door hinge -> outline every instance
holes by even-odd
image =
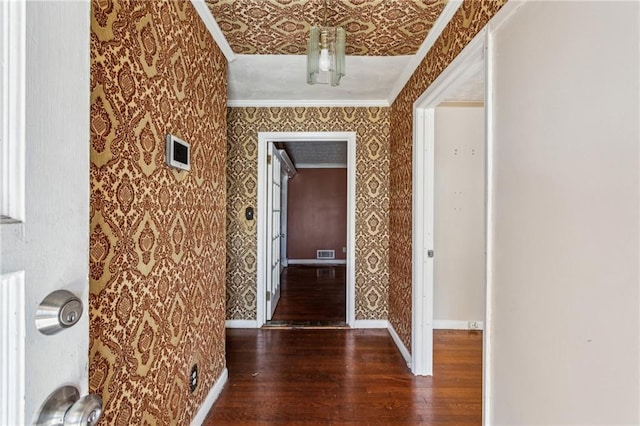
[[[268,155],[267,158],[267,164],[270,165],[271,165],[272,160],[272,156],[270,155]]]
[[[428,258],[433,258],[434,256],[434,250],[428,250],[427,254]]]
[[[270,301],[271,299],[271,293],[272,292],[268,291],[266,293],[266,301]]]

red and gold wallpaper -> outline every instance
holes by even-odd
[[[389,257],[389,320],[406,347],[411,351],[411,327],[412,287],[411,283],[412,235],[412,158],[413,104],[441,73],[506,2],[506,0],[465,0],[394,102],[391,109],[390,170]]]
[[[91,65],[90,320],[90,390],[103,396],[104,414],[101,424],[128,425],[157,424],[188,424],[225,367],[224,319],[225,315],[226,113],[226,61],[189,1],[104,1],[92,1]],[[166,167],[164,136],[169,132],[191,143],[192,171],[182,172]],[[190,394],[188,381],[191,365],[198,363],[199,385]]]
[[[326,23],[330,26],[342,26],[346,32],[346,55],[390,56],[414,54],[419,48],[447,3],[447,0],[308,0],[301,1],[281,0],[205,0],[234,52],[240,54],[274,54],[305,55],[310,27],[324,23],[324,6],[326,2]]]
[[[230,108],[228,117],[227,198],[227,320],[256,320],[257,229],[255,220],[247,220],[244,214],[246,206],[256,208],[257,198],[257,154],[258,132],[301,132],[356,131],[356,224],[355,259],[356,289],[355,312],[357,320],[386,319],[388,314],[388,214],[389,192],[388,182],[389,170],[389,108]]]

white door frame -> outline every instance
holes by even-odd
[[[283,175],[282,186],[281,209],[281,231],[283,235],[281,242],[281,270],[288,266],[287,247],[287,242],[288,234],[287,230],[288,222],[287,212],[288,206],[288,182],[290,178],[286,173]]]
[[[267,163],[267,179],[265,183],[269,189],[267,193],[267,240],[266,261],[268,272],[265,276],[266,278],[266,291],[270,293],[270,297],[266,301],[266,316],[265,320],[271,320],[280,298],[281,254],[281,245],[282,223],[281,218],[282,204],[281,200],[283,175],[281,169],[281,159],[278,150],[273,143],[268,143],[268,154],[272,158]],[[277,225],[277,235],[273,235],[276,228],[276,224],[274,220],[274,216],[278,216]],[[275,244],[278,249],[273,249]]]
[[[1,213],[12,220],[0,220],[0,373],[0,424],[35,424],[45,399],[61,386],[73,386],[82,396],[89,391],[89,224],[90,160],[89,156],[90,124],[90,4],[86,2],[34,2],[21,0],[0,3],[1,40],[0,55],[4,60],[2,76],[2,104],[0,118],[3,122],[0,161],[3,176],[0,194]],[[84,307],[77,323],[54,334],[40,332],[35,319],[46,296],[58,290],[65,290],[77,296]],[[46,311],[56,312],[47,306]]]
[[[411,370],[416,375],[433,375],[433,291],[434,287],[433,266],[434,260],[428,253],[434,249],[434,147],[435,138],[434,111],[436,106],[447,98],[457,84],[472,76],[485,66],[484,53],[487,30],[483,29],[478,34],[414,103],[413,108],[414,125],[413,132],[413,210],[412,243],[412,311]]]
[[[266,224],[265,220],[267,213],[267,189],[265,184],[267,177],[266,159],[267,155],[267,141],[281,142],[293,141],[302,142],[347,141],[347,210],[347,252],[346,295],[346,321],[349,326],[354,326],[355,318],[355,190],[356,180],[355,176],[356,166],[356,132],[258,132],[258,176],[257,213],[256,217],[257,223],[257,307],[256,326],[261,327],[266,321],[266,238]]]

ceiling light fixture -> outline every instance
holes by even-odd
[[[324,20],[322,26],[312,26],[310,30],[310,34],[307,46],[307,83],[311,85],[316,84],[331,84],[331,86],[338,86],[340,82],[341,77],[345,75],[345,43],[346,35],[343,27],[329,27],[326,25],[327,11],[327,2],[325,0],[324,5]]]

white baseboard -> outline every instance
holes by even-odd
[[[388,330],[396,345],[400,351],[408,366],[410,367],[412,363],[411,355],[409,351],[406,347],[393,327],[389,321]]]
[[[256,320],[226,320],[225,323],[225,327],[228,328],[259,328]]]
[[[484,330],[484,322],[477,320],[471,320],[467,321],[463,320],[433,320],[433,329],[439,329],[462,330]],[[476,323],[477,327],[473,328],[468,326],[470,322]]]
[[[386,320],[355,320],[351,327],[355,329],[387,329],[390,323]]]
[[[201,426],[205,420],[209,412],[222,391],[228,379],[228,372],[227,368],[224,368],[219,377],[214,384],[210,390],[207,396],[200,407],[196,415],[191,422],[191,426]]]
[[[346,259],[288,259],[288,265],[313,265],[334,264],[342,265],[346,264]]]

